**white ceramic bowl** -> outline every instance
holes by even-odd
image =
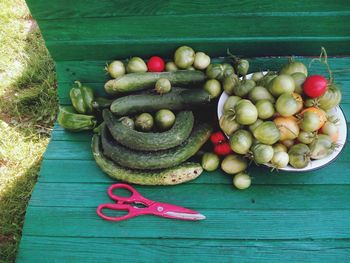
[[[318,160],[312,160],[309,165],[301,169],[297,169],[289,165],[284,168],[280,168],[279,170],[294,172],[302,172],[314,170],[322,167],[330,163],[337,158],[340,153],[344,147],[346,142],[347,136],[347,123],[343,112],[339,106],[338,106],[330,111],[330,114],[336,116],[337,119],[339,119],[339,138],[337,142],[339,146],[332,154],[322,159]],[[218,121],[223,114],[223,106],[228,97],[229,97],[227,93],[223,92],[219,99],[217,109]],[[250,78],[252,74],[248,74],[246,78]],[[265,165],[269,166],[268,164]],[[266,74],[266,72],[263,73]]]

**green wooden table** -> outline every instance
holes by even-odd
[[[106,190],[114,181],[101,172],[94,162],[90,149],[91,133],[70,133],[55,125],[51,141],[45,154],[39,178],[28,208],[17,262],[189,262],[193,261],[210,262],[349,262],[350,255],[350,146],[346,146],[337,161],[320,170],[299,174],[280,172],[272,172],[262,167],[252,167],[253,185],[248,190],[242,191],[235,190],[232,185],[232,178],[219,172],[204,173],[196,180],[182,185],[165,187],[135,186],[142,194],[152,199],[185,206],[199,211],[207,216],[206,220],[197,222],[179,221],[150,216],[140,217],[117,223],[103,221],[94,213],[98,204],[109,201]],[[42,31],[48,48],[56,63],[60,103],[69,104],[68,91],[73,81],[78,79],[94,87],[97,93],[103,95],[103,85],[107,78],[103,70],[105,63],[115,58],[125,58],[131,55],[147,57],[155,54],[168,57],[178,45],[186,44],[215,56],[225,55],[226,48],[250,58],[252,70],[277,69],[286,62],[286,57],[270,58],[274,56],[295,54],[307,56],[319,54],[321,44],[335,57],[330,59],[330,64],[335,73],[336,82],[341,85],[343,94],[342,109],[350,120],[350,5],[345,1],[294,1],[287,6],[286,1],[240,1],[239,5],[234,1],[226,1],[220,4],[215,1],[114,1],[56,0],[49,3],[42,0],[27,0],[28,4]],[[322,65],[315,63],[310,72],[326,73]],[[302,62],[309,63],[311,58],[303,57]]]

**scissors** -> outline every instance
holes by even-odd
[[[112,204],[102,204],[98,206],[97,210],[97,214],[102,218],[106,220],[113,221],[120,221],[128,219],[137,216],[150,214],[154,215],[173,219],[188,220],[202,220],[206,218],[205,216],[201,214],[196,211],[192,210],[179,206],[153,201],[148,199],[144,197],[130,185],[119,183],[121,184],[114,184],[109,187],[107,192],[110,198],[117,202]],[[112,217],[107,215],[103,213],[102,209],[119,210],[125,210],[129,212],[125,215]],[[112,192],[116,189],[125,189],[131,192],[131,196],[127,197],[117,195]],[[145,207],[136,207],[137,204],[144,206]]]

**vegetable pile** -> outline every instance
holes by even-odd
[[[314,159],[321,159],[332,153],[337,146],[338,130],[336,119],[328,113],[341,102],[341,92],[333,82],[331,71],[328,81],[324,76],[316,75],[308,76],[308,69],[303,63],[291,60],[277,72],[254,72],[248,79],[249,61],[234,56],[228,51],[230,63],[213,63],[208,55],[202,52],[195,52],[191,47],[183,46],[175,50],[173,61],[164,61],[160,56],[154,56],[145,61],[139,57],[132,57],[125,62],[120,60],[113,61],[105,68],[111,77],[103,87],[110,98],[96,98],[92,89],[76,81],[70,92],[72,106],[61,107],[58,119],[59,124],[66,129],[75,132],[94,129],[95,133],[92,140],[92,151],[96,162],[105,173],[114,178],[136,184],[159,185],[179,184],[194,179],[200,175],[203,170],[214,171],[220,167],[227,174],[234,175],[233,184],[241,190],[250,186],[251,180],[246,171],[251,160],[258,164],[269,165],[276,169],[283,168],[290,165],[297,169],[304,168]],[[214,109],[213,104],[223,91],[229,96],[223,106],[223,114],[217,123],[221,130],[211,134],[215,123],[209,124],[202,115],[206,110]],[[201,156],[201,163],[194,161],[194,156]],[[205,144],[210,137],[211,144]]]

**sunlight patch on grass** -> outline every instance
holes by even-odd
[[[1,0],[0,5],[0,103],[0,241],[0,262],[14,262],[19,244],[26,207],[37,178],[42,156],[48,144],[58,108],[55,71],[53,62],[46,48],[36,23],[32,19],[24,0]]]

